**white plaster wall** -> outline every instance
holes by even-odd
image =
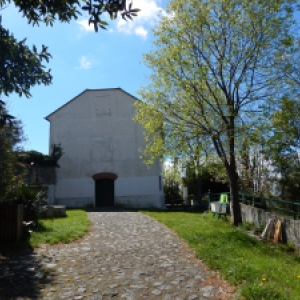
[[[142,195],[158,195],[160,194],[159,189],[159,177],[157,176],[151,176],[147,177],[122,177],[118,178],[115,182],[115,196],[121,196]]]
[[[126,204],[131,207],[162,207],[164,204],[164,198],[162,197],[162,193],[159,189],[159,176],[151,176],[147,177],[126,177],[115,179],[115,203],[116,205],[120,204],[126,206]],[[77,207],[89,205],[95,205],[95,200],[94,196],[95,186],[94,180],[90,178],[76,178],[72,179],[62,179],[57,182],[56,189],[56,200],[55,204],[64,204],[71,207]]]
[[[92,178],[63,178],[58,181],[57,181],[55,194],[57,198],[69,198],[88,197],[94,197],[94,182]]]
[[[57,171],[56,199],[84,198],[88,203],[94,195],[94,182],[91,178],[97,172],[112,172],[117,174],[118,178],[115,183],[115,197],[136,196],[151,196],[155,198],[163,198],[163,191],[159,191],[159,176],[161,172],[161,167],[159,161],[154,165],[147,167],[140,158],[141,154],[138,149],[145,146],[142,126],[133,121],[135,113],[134,106],[135,98],[119,89],[110,89],[106,90],[88,90],[49,116],[50,126],[50,144],[61,144],[64,154],[59,162],[60,167]],[[157,205],[160,201],[153,200]]]

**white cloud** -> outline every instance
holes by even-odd
[[[92,63],[91,62],[86,56],[81,56],[80,60],[79,58],[80,66],[79,68],[82,69],[87,69],[91,68]]]
[[[136,28],[135,29],[135,34],[138,36],[142,36],[140,37],[146,38],[147,36],[147,32],[148,34],[147,30],[144,29],[144,27],[140,26]]]
[[[78,21],[75,23],[79,24],[82,31],[89,31],[93,32],[94,31],[94,27],[93,26],[88,24],[89,20],[88,22],[88,19],[85,19]]]
[[[133,18],[133,20],[128,20],[126,21],[120,18],[117,22],[116,27],[117,31],[122,32],[129,34],[135,34],[142,37],[146,39],[148,31],[144,28],[147,26],[152,26],[157,23],[159,19],[159,15],[167,15],[164,9],[159,6],[159,0],[140,0],[133,3],[133,7],[141,9],[142,10],[138,12],[138,16]]]
[[[116,21],[107,20],[109,24],[108,28],[108,32],[122,32],[128,34],[134,34],[143,38],[147,38],[148,28],[151,27],[157,23],[159,19],[159,15],[167,16],[166,12],[163,8],[159,6],[160,0],[141,0],[133,2],[133,8],[137,8],[141,9],[136,17],[133,17],[133,20],[128,19],[127,21],[123,20],[120,15]],[[93,26],[89,26],[87,18],[76,22],[79,24],[82,31],[93,32],[94,30]],[[116,27],[113,30],[112,27]]]

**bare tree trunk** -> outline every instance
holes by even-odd
[[[230,148],[229,155],[229,166],[226,167],[230,182],[230,191],[231,197],[230,202],[232,221],[233,225],[237,226],[242,223],[242,218],[240,205],[238,197],[238,189],[239,191],[238,182],[238,176],[236,168],[235,149],[235,137],[234,133],[235,127],[234,120],[234,116],[230,116],[229,133],[229,150]]]
[[[230,165],[230,171],[229,169],[230,174],[227,175],[229,175],[230,183],[230,196],[231,194],[230,200],[230,204],[232,220],[233,225],[237,226],[241,224],[242,224],[242,218],[240,205],[238,197],[238,176],[234,167]]]

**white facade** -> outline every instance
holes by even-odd
[[[64,153],[59,162],[60,168],[57,168],[57,182],[55,188],[55,204],[64,204],[70,207],[96,206],[95,193],[95,183],[93,176],[98,173],[108,172],[116,174],[117,178],[114,182],[114,205],[132,207],[164,207],[164,197],[161,176],[161,167],[159,162],[149,167],[140,159],[141,154],[138,150],[144,146],[143,127],[133,121],[135,113],[133,104],[137,99],[121,89],[115,89],[86,90],[82,93],[46,117],[50,124],[50,144],[61,144]]]

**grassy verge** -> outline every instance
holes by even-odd
[[[33,248],[43,244],[68,243],[81,237],[88,231],[89,223],[85,210],[67,210],[67,216],[62,218],[51,218],[43,220],[39,220],[38,229],[30,234],[25,240],[25,238],[11,245],[1,245],[0,248],[4,253],[10,250],[18,250],[26,248]]]
[[[294,252],[290,252],[291,247],[285,247],[281,245],[274,245],[261,242],[245,233],[245,227],[239,228],[232,227],[229,222],[222,219],[213,218],[211,213],[206,214],[194,212],[168,212],[142,211],[141,212],[155,218],[160,222],[172,229],[194,249],[197,257],[203,259],[209,267],[218,269],[225,279],[226,279],[232,284],[238,286],[244,299],[290,299],[300,299],[300,257],[298,253]]]
[[[67,217],[63,218],[52,218],[39,221],[39,226],[37,231],[30,234],[29,242],[32,247],[35,247],[42,244],[68,243],[76,239],[85,235],[88,230],[89,222],[85,211],[81,210],[67,210]]]

